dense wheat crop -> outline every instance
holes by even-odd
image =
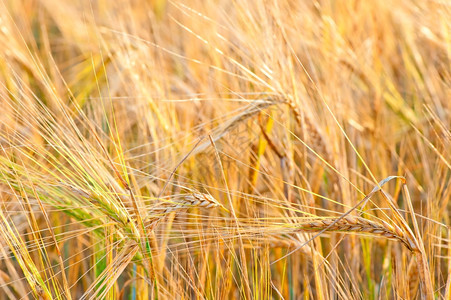
[[[235,1],[231,0],[186,1],[106,0],[2,0],[0,4],[0,248],[0,299],[427,299],[451,299],[451,5],[450,1],[402,0]]]

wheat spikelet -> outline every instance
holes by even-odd
[[[397,227],[389,224],[383,221],[379,223],[359,217],[347,216],[343,218],[333,218],[313,221],[304,223],[299,225],[297,229],[304,231],[322,231],[331,232],[336,231],[348,233],[361,233],[381,236],[390,239],[398,240],[404,244],[408,249],[412,251],[415,249],[415,245],[409,237]]]

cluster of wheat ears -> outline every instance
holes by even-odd
[[[451,213],[451,6],[447,1],[405,0],[234,1],[106,0],[57,1],[49,0],[0,1],[0,142],[0,299],[451,299]]]

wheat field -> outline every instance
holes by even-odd
[[[4,0],[0,2],[0,252],[0,299],[451,299],[451,4],[448,0],[378,1],[348,0],[293,1],[235,0],[119,0]]]

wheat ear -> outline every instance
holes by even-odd
[[[303,118],[300,107],[291,99],[288,96],[285,100],[285,103],[288,105],[294,116],[299,127],[305,126],[305,133],[307,133],[307,143],[311,143],[312,147],[315,151],[324,155],[327,161],[331,161],[331,153],[325,142],[323,135],[319,130],[317,126],[315,126],[311,119],[305,113]]]
[[[303,223],[297,226],[297,229],[303,231],[317,231],[334,232],[355,233],[376,235],[391,239],[397,240],[403,243],[409,250],[413,251],[415,248],[414,243],[404,233],[400,228],[391,225],[384,221],[376,222],[359,217],[347,216],[343,218],[330,218]]]

